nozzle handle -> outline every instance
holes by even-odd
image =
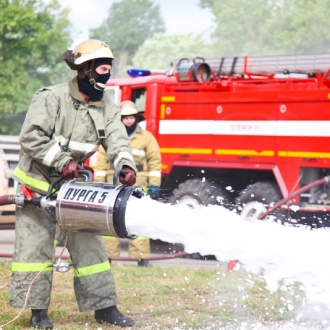
[[[84,181],[91,182],[93,181],[93,176],[92,172],[86,169],[78,169],[78,173],[82,176],[85,176],[86,178],[86,180]]]
[[[126,174],[127,173],[122,170],[116,170],[114,174],[113,180],[113,184],[116,185],[118,185],[118,177],[120,176],[124,178],[125,178]]]
[[[93,175],[91,171],[84,169],[77,169],[78,173],[82,176],[85,176],[86,180],[84,181],[92,182],[93,180]],[[54,188],[56,188],[54,187],[64,179],[60,176],[54,181],[50,184],[46,197],[47,198],[51,196]]]

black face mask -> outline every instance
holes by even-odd
[[[102,99],[103,95],[103,90],[97,90],[94,86],[94,84],[89,83],[89,79],[86,75],[86,77],[82,79],[78,78],[78,82],[79,90],[86,95],[93,99]],[[105,84],[109,79],[111,75],[112,74],[108,73],[106,74],[98,74],[98,78],[94,80],[99,83]]]
[[[124,125],[126,129],[128,136],[130,136],[135,130],[138,123],[137,122],[136,120],[135,123],[133,125],[129,126]]]

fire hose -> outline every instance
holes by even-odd
[[[63,231],[68,231],[83,232],[97,235],[133,239],[137,237],[128,233],[125,222],[125,217],[127,201],[131,198],[136,198],[140,199],[146,195],[142,188],[137,186],[132,186],[118,185],[118,175],[125,176],[125,172],[121,171],[116,171],[114,177],[113,184],[92,181],[92,173],[87,170],[78,170],[79,174],[87,180],[77,179],[66,181],[60,185],[63,179],[60,177],[51,183],[46,196],[40,197],[34,197],[34,194],[29,195],[26,191],[26,187],[17,195],[10,195],[0,196],[0,206],[4,205],[15,204],[19,207],[23,207],[27,205],[32,205],[44,209],[49,215],[53,222],[58,224]],[[185,257],[190,254],[182,252],[149,257],[150,260],[156,260]],[[125,260],[132,261],[136,259],[128,257],[116,257],[112,260]],[[0,254],[0,257],[12,257],[12,254]]]
[[[266,216],[270,214],[284,204],[289,201],[296,196],[316,186],[330,182],[330,176],[327,176],[323,178],[315,181],[306,185],[292,193],[288,195],[288,196],[276,203],[265,212],[258,216],[258,220],[263,220]]]

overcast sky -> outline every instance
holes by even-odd
[[[161,14],[165,22],[167,34],[186,33],[205,33],[207,39],[209,37],[212,26],[212,13],[207,9],[202,9],[198,6],[199,0],[155,0],[155,2],[159,3],[161,10]],[[59,0],[62,6],[71,8],[70,20],[77,32],[75,40],[75,44],[88,38],[88,33],[89,29],[98,27],[108,16],[108,10],[111,6],[112,3],[119,0]]]

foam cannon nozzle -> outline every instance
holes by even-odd
[[[51,183],[46,196],[40,197],[27,198],[24,194],[0,196],[0,205],[15,204],[22,207],[29,205],[33,205],[45,209],[50,215],[59,225],[62,230],[69,231],[92,233],[96,235],[109,236],[113,236],[123,238],[135,238],[136,236],[128,232],[126,227],[125,218],[126,208],[128,200],[132,198],[142,198],[145,194],[142,188],[137,186],[117,185],[118,176],[125,176],[125,172],[117,171],[114,176],[114,184],[99,182],[92,182],[92,175],[89,171],[83,170],[78,170],[79,174],[85,176],[86,181],[80,178],[62,182],[61,177]],[[60,185],[59,189],[55,188]]]

